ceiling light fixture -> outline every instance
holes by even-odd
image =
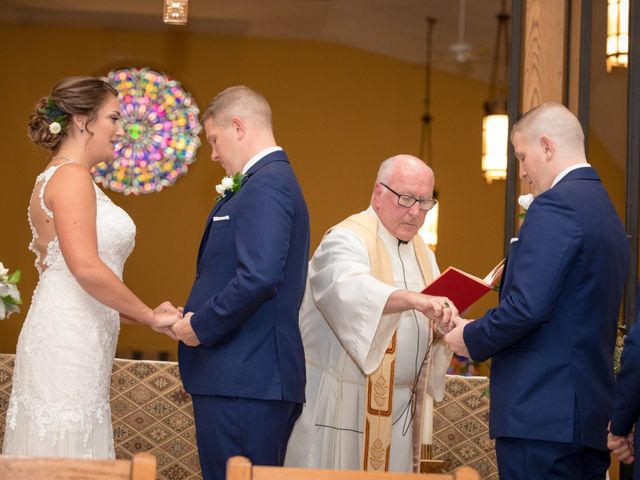
[[[176,25],[186,25],[188,17],[188,0],[164,0],[164,23]]]
[[[483,118],[482,159],[481,167],[486,180],[489,184],[496,180],[506,180],[508,137],[507,93],[508,85],[508,25],[510,16],[506,12],[506,6],[503,0],[501,12],[497,15],[498,23],[495,47],[491,70],[488,98],[484,105],[485,114]]]
[[[606,64],[607,72],[611,72],[614,67],[627,67],[628,62],[629,42],[629,0],[608,0],[607,27],[606,54]]]

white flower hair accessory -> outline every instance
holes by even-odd
[[[60,123],[56,121],[53,121],[49,126],[49,132],[55,135],[59,134],[62,130],[62,127]]]
[[[51,134],[56,135],[64,131],[68,124],[68,115],[60,109],[53,99],[49,96],[46,107],[37,110],[50,122],[48,129]]]

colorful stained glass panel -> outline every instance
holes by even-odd
[[[108,80],[118,90],[121,107],[124,136],[115,144],[115,158],[113,162],[102,162],[93,168],[94,179],[105,187],[124,194],[141,194],[157,192],[173,184],[186,173],[189,165],[195,161],[197,150],[200,145],[199,134],[201,127],[198,121],[199,109],[189,93],[182,88],[179,82],[162,73],[146,68],[125,68],[109,72]]]

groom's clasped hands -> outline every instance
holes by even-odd
[[[159,305],[153,310],[155,322],[154,330],[167,335],[172,338],[183,342],[188,346],[196,346],[201,344],[191,326],[190,318],[193,314],[191,311],[184,316],[182,307],[175,307],[170,301],[165,301]]]
[[[433,320],[439,332],[444,335],[444,341],[453,352],[461,356],[470,357],[464,341],[463,333],[464,327],[472,320],[462,318],[454,304],[448,299],[444,297],[431,297],[427,305],[423,312],[425,315]],[[444,303],[436,304],[435,300],[441,300],[444,299]]]

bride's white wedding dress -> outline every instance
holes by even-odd
[[[53,213],[44,205],[43,196],[48,180],[66,163],[50,167],[37,177],[29,209],[29,217],[33,238],[30,248],[36,255],[36,264],[40,277],[18,341],[12,391],[8,407],[3,454],[105,458],[114,458],[114,449],[109,399],[110,379],[119,329],[119,313],[96,300],[83,290],[70,272],[61,253],[53,224]],[[129,216],[95,186],[97,207],[96,222],[99,256],[121,279],[125,261],[133,249],[135,240],[135,225]]]

